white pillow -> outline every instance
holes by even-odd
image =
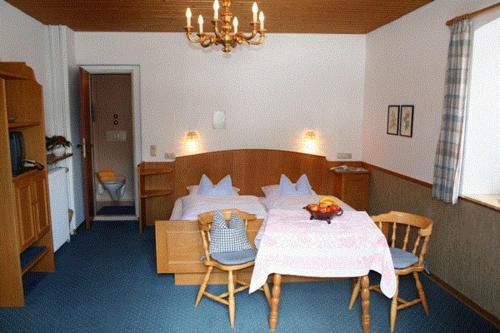
[[[261,187],[262,192],[264,193],[265,197],[280,196],[281,196],[281,192],[279,183],[275,185],[269,185]],[[306,181],[308,186],[309,186],[310,192],[306,193],[297,193],[300,195],[316,195],[316,193],[310,186],[306,175],[303,175],[298,179],[305,178]],[[291,183],[294,188],[296,187],[296,183]]]
[[[196,187],[196,192],[190,192],[190,195],[218,196],[239,196],[238,191],[236,191],[232,185],[231,175],[227,175],[220,180],[215,186],[210,178],[204,174],[203,174],[200,180],[200,182]],[[189,186],[188,189],[189,192]]]
[[[269,185],[261,187],[261,189],[266,197],[269,196],[275,195],[279,195],[279,185]]]

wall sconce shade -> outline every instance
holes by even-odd
[[[199,136],[197,132],[195,131],[190,131],[186,133],[186,139],[185,141],[186,149],[190,152],[194,153],[198,151],[199,145]]]
[[[311,130],[308,131],[307,130],[303,137],[303,148],[304,152],[314,154],[312,153],[317,153],[318,149],[317,137],[315,132]]]

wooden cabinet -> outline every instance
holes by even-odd
[[[16,182],[14,187],[15,189],[16,213],[17,219],[17,226],[19,241],[20,251],[24,251],[28,247],[35,241],[37,233],[35,229],[35,219],[33,207],[33,194],[32,183],[29,181],[24,180]]]
[[[17,226],[19,239],[20,251],[23,251],[33,244],[38,239],[46,233],[50,228],[50,221],[48,213],[47,184],[44,171],[32,171],[14,178],[14,183],[16,206]]]
[[[334,177],[334,189],[333,194],[357,210],[366,211],[369,209],[369,205],[368,201],[369,197],[369,178],[370,176],[369,171],[354,171],[346,170],[342,171],[333,169]]]
[[[173,205],[174,173],[174,163],[168,162],[143,162],[139,164],[137,169],[139,182],[140,209],[139,229],[141,233],[145,225],[154,225],[156,220],[169,220]]]
[[[36,80],[32,69],[21,62],[0,62],[0,148],[0,192],[2,196],[0,203],[0,222],[2,230],[0,234],[0,306],[24,306],[24,298],[22,275],[29,271],[37,271],[52,272],[55,268],[48,196],[47,180],[44,119],[43,110],[43,90]],[[30,170],[13,177],[11,162],[9,136],[11,130],[22,133],[25,158],[39,162],[45,168],[42,170]]]
[[[34,202],[35,220],[35,226],[38,232],[38,238],[47,232],[51,227],[51,221],[49,217],[49,207],[48,192],[47,179],[45,176],[44,172],[38,172],[35,178],[33,177]]]

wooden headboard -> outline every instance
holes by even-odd
[[[163,176],[153,176],[148,180],[151,187],[167,187],[173,190],[172,195],[148,199],[146,224],[153,224],[155,220],[168,219],[171,213],[176,199],[188,194],[186,186],[198,184],[202,175],[206,174],[215,183],[228,174],[232,177],[233,186],[240,188],[240,195],[249,195],[264,196],[260,188],[266,185],[279,184],[280,174],[286,174],[294,183],[302,174],[306,174],[314,190],[320,194],[332,193],[333,187],[333,175],[328,169],[332,163],[327,161],[324,156],[320,156],[288,151],[257,149],[242,149],[238,150],[219,151],[179,157],[173,162],[143,162],[142,167],[148,169],[166,168],[173,171],[168,174],[166,182]]]
[[[287,151],[256,149],[237,150],[219,151],[187,156],[178,157],[175,162],[175,196],[179,197],[187,194],[186,186],[199,183],[201,177],[204,173],[215,183],[228,174],[232,176],[233,186],[240,188],[240,194],[262,196],[261,187],[265,185],[278,184],[281,174],[286,174],[294,183],[301,174],[307,175],[314,190],[318,193],[331,193],[331,183],[329,179],[328,165],[325,157]]]

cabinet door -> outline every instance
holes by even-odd
[[[32,244],[36,240],[37,232],[34,221],[35,217],[33,207],[33,187],[31,182],[23,182],[15,183],[15,192],[17,212],[17,223],[20,246],[20,251],[24,250]]]
[[[47,183],[46,178],[43,172],[34,180],[33,188],[35,219],[35,223],[37,231],[37,238],[46,232],[50,227],[50,222],[48,209],[47,188]]]
[[[344,174],[343,195],[342,201],[343,200],[356,210],[360,210],[364,211],[368,210],[369,182],[369,174],[358,174],[355,173],[351,174]]]

